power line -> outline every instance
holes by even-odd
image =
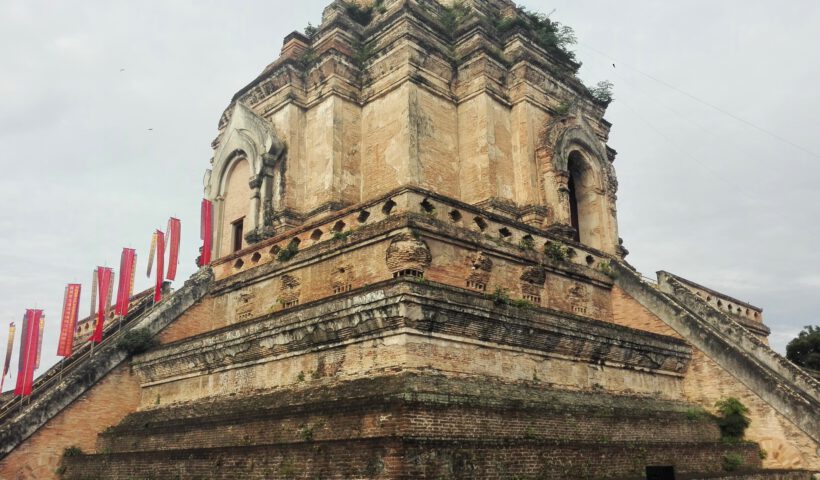
[[[579,42],[578,45],[606,58],[614,62],[613,65],[621,65],[634,71],[641,75],[677,92],[699,103],[715,110],[731,118],[768,135],[788,145],[814,157],[820,159],[820,155],[775,133],[770,131],[713,104],[681,89],[663,80],[620,61],[597,49],[588,45]]]
[[[681,113],[677,110],[671,107],[655,96],[650,94],[635,83],[631,82],[630,80],[616,72],[615,75],[620,83],[628,88],[634,88],[638,94],[650,100],[653,105],[659,105],[681,119],[700,129],[703,133],[713,139],[718,141],[722,144],[728,144],[732,147],[737,149],[741,153],[750,157],[754,157],[758,154],[733,142],[724,142],[722,137],[718,135],[711,129]],[[618,102],[621,103],[620,96]]]
[[[719,172],[710,167],[709,165],[693,155],[687,150],[683,148],[660,130],[651,122],[647,120],[636,110],[620,99],[618,103],[630,111],[640,120],[678,151],[678,153],[691,160],[699,164],[703,169],[712,173],[714,177],[724,183],[733,190],[740,196],[752,203],[755,203],[755,200],[749,196],[746,192],[738,188],[737,185],[726,178]]]

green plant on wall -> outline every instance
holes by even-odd
[[[509,305],[511,301],[508,290],[500,287],[497,287],[491,295],[493,302],[497,305]]]
[[[563,261],[567,259],[568,255],[568,249],[564,247],[559,244],[552,242],[547,242],[544,247],[544,252],[547,257],[553,260],[558,261]]]
[[[736,453],[726,453],[723,458],[723,469],[728,472],[737,470],[742,467],[744,463],[744,459],[740,454]]]
[[[64,449],[63,453],[63,457],[75,457],[83,455],[83,452],[81,448],[77,446],[69,446]]]
[[[607,80],[598,82],[595,86],[588,88],[592,96],[598,101],[602,103],[609,104],[614,98],[613,94],[613,90],[614,84],[610,81]]]
[[[519,248],[526,250],[533,250],[535,245],[535,240],[531,237],[523,237],[519,242]]]
[[[605,275],[613,279],[617,278],[617,272],[613,268],[610,262],[606,261],[603,261],[598,264],[598,270]]]
[[[516,14],[508,17],[494,19],[495,28],[502,34],[517,28],[531,32],[534,42],[563,61],[575,62],[575,54],[569,49],[577,43],[577,38],[572,28],[550,19],[548,15],[538,12],[534,12],[524,8],[519,8]]]
[[[280,250],[277,254],[277,260],[281,262],[287,261],[295,257],[299,250],[297,242],[292,242],[284,249]]]
[[[443,6],[439,14],[439,20],[449,34],[454,35],[459,26],[463,24],[466,20],[470,18],[472,14],[472,9],[462,1],[455,1],[452,6]]]
[[[718,413],[717,421],[721,430],[722,436],[725,441],[738,441],[743,439],[746,430],[752,421],[748,416],[749,410],[741,401],[733,397],[729,397],[716,402],[716,406]]]

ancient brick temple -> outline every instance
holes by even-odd
[[[280,56],[233,98],[220,121],[204,194],[215,203],[214,261],[159,304],[144,306],[127,319],[126,331],[145,329],[158,341],[149,351],[133,355],[111,340],[91,356],[80,350],[62,379],[49,372],[24,410],[0,412],[0,478],[49,478],[470,479],[641,478],[673,468],[678,478],[703,478],[744,471],[743,478],[808,479],[819,468],[819,383],[768,348],[761,309],[666,272],[648,282],[627,265],[617,229],[615,151],[607,146],[606,101],[593,96],[573,74],[579,65],[547,36],[545,23],[506,0],[383,0],[353,3],[333,2],[314,31],[287,36]],[[750,409],[751,422],[744,442],[725,442],[713,416],[716,400],[737,397]]]

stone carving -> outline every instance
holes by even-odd
[[[220,219],[222,215],[221,210],[227,184],[227,175],[232,164],[237,161],[246,160],[250,167],[248,182],[251,189],[248,213],[245,218],[246,239],[252,242],[265,238],[273,233],[271,218],[266,212],[281,209],[281,199],[284,193],[284,164],[285,145],[278,137],[269,121],[265,120],[244,104],[236,103],[230,111],[225,128],[215,145],[215,154],[212,160],[212,169],[206,171],[204,181],[205,197],[215,202],[215,219]],[[217,242],[221,241],[222,236],[219,230],[229,227],[225,224],[217,222],[215,236]],[[223,219],[230,222],[234,219]]]
[[[466,261],[470,269],[466,282],[468,288],[479,290],[485,290],[490,278],[490,274],[493,264],[492,260],[483,252],[478,251],[467,256]]]
[[[331,275],[331,285],[335,294],[347,292],[351,289],[353,265],[349,263],[342,263],[335,266]]]
[[[408,233],[403,233],[394,237],[386,253],[386,261],[387,267],[390,272],[395,274],[402,271],[408,270],[420,272],[424,272],[431,264],[432,258],[429,248],[425,242]]]
[[[520,279],[524,282],[535,285],[543,285],[546,280],[546,271],[543,267],[539,266],[532,266],[524,269]]]
[[[246,291],[244,292],[240,292],[236,307],[236,316],[237,320],[241,321],[249,319],[253,316],[253,301],[256,296],[254,291]]]
[[[281,290],[278,299],[279,303],[285,308],[298,305],[300,297],[301,289],[300,291],[301,282],[297,277],[289,274],[284,274],[281,278]]]

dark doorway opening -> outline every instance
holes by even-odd
[[[575,229],[574,238],[575,241],[580,241],[580,228],[578,206],[578,202],[576,193],[575,180],[572,174],[570,175],[568,181],[568,192],[570,208],[570,216],[571,226]]]
[[[646,466],[646,480],[675,480],[674,466]]]

